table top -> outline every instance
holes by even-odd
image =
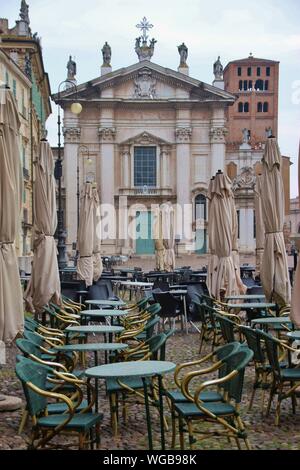
[[[104,299],[99,300],[95,299],[97,300],[86,300],[85,303],[91,305],[99,305],[118,306],[122,306],[126,305],[124,301],[120,300],[111,300],[107,299],[103,300]]]
[[[250,303],[236,303],[238,304],[227,303],[227,307],[231,309],[240,309],[242,310],[257,309],[276,308],[276,304],[272,303],[256,303],[252,302]]]
[[[66,332],[70,332],[89,333],[118,333],[123,331],[124,327],[119,326],[103,325],[84,325],[82,326],[70,326],[65,329]]]
[[[78,294],[88,294],[88,291],[86,290],[79,290],[75,292]]]
[[[247,294],[245,295],[235,295],[226,297],[226,300],[243,300],[260,299],[265,299],[265,295],[264,294],[260,294],[254,295],[256,294],[247,295]]]
[[[123,316],[128,314],[128,312],[127,310],[107,309],[98,309],[94,310],[92,309],[90,310],[84,310],[80,312],[80,315],[87,316],[102,316],[104,317],[109,316],[107,317],[114,316]]]
[[[150,282],[146,282],[130,281],[121,281],[120,283],[123,285],[128,286],[145,287],[152,287],[153,285],[154,284]]]
[[[171,294],[176,296],[177,295],[187,295],[187,289],[173,289],[169,291]]]
[[[187,289],[187,285],[185,284],[180,284],[176,285],[173,285],[169,286],[170,290],[176,289],[174,290],[178,289],[180,290],[181,289]]]
[[[251,320],[251,324],[286,324],[291,323],[291,319],[288,317],[268,317],[266,318],[259,318],[253,319]]]
[[[82,344],[71,344],[60,346],[53,348],[54,350],[59,352],[60,351],[111,351],[122,350],[128,348],[128,345],[123,343],[86,343]]]
[[[153,278],[158,277],[170,277],[174,275],[174,273],[160,272],[155,273],[145,274],[145,277],[148,278],[155,277]]]
[[[139,377],[147,377],[157,375],[161,375],[172,371],[176,368],[176,364],[172,362],[166,361],[161,361],[151,360],[149,361],[141,361],[123,362],[103,365],[90,368],[85,371],[86,376],[90,377],[105,378]]]
[[[292,339],[297,340],[297,339],[300,340],[300,330],[294,330],[296,331],[289,332],[288,331],[287,336]]]
[[[207,273],[205,272],[201,273],[192,273],[191,272],[190,277],[207,277]]]

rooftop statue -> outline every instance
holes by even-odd
[[[72,61],[72,57],[70,54],[69,59],[69,60],[67,64],[67,68],[68,72],[67,79],[70,80],[75,80],[77,66],[76,68],[76,63],[73,59]]]
[[[188,50],[187,46],[183,43],[179,46],[178,45],[178,50],[180,57],[180,67],[187,67],[187,63],[186,63],[188,55]]]
[[[111,57],[112,53],[111,48],[107,42],[106,41],[102,49],[103,61],[103,66],[110,67],[111,65]]]
[[[218,58],[216,62],[214,63],[213,70],[214,75],[216,80],[222,80],[223,78],[223,66],[220,60],[220,56],[218,56]]]

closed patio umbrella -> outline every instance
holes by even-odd
[[[256,274],[260,274],[262,260],[264,248],[265,233],[264,226],[264,222],[262,213],[261,198],[261,187],[260,176],[257,176],[256,181],[254,192],[255,217],[256,237]]]
[[[94,210],[93,189],[91,183],[85,183],[81,200],[80,216],[79,220],[78,239],[77,243],[78,243],[79,258],[77,264],[77,278],[85,281],[86,287],[93,285],[93,261],[94,239]]]
[[[300,263],[298,258],[298,261],[295,275],[292,294],[291,305],[291,319],[298,329],[300,329]],[[298,165],[298,197],[300,194],[300,145],[299,143]]]
[[[218,172],[215,177],[212,193],[212,198],[210,206],[210,211],[211,235],[214,239],[214,247],[215,253],[218,257],[218,265],[215,284],[212,287],[212,292],[215,298],[221,299],[223,295],[227,296],[237,294],[238,290],[236,279],[235,269],[232,257],[233,237],[233,228],[232,205],[231,197],[232,197],[231,183],[230,179],[221,172]]]
[[[207,195],[208,201],[208,212],[209,216],[208,225],[208,235],[209,251],[210,253],[208,262],[207,279],[207,287],[210,295],[214,295],[213,292],[215,292],[215,284],[218,265],[218,258],[215,253],[214,240],[213,228],[214,226],[211,222],[212,213],[211,211],[212,209],[211,204],[212,198],[214,194],[213,190],[214,184],[214,177],[212,177],[209,184],[208,189]]]
[[[155,212],[155,216],[153,228],[155,245],[155,252],[156,270],[160,271],[164,271],[164,259],[165,249],[162,236],[162,213],[159,207],[158,207]]]
[[[291,292],[288,269],[288,266],[283,234],[284,216],[284,191],[281,173],[281,156],[278,144],[274,137],[269,137],[266,144],[264,154],[262,161],[263,165],[263,169],[261,179],[261,196],[262,212],[265,225],[265,242],[261,268],[261,279],[265,295],[268,301],[272,300],[281,305],[289,304],[291,299]]]
[[[34,255],[33,259],[31,279],[26,292],[25,298],[32,311],[39,312],[47,304],[51,301],[57,304],[61,304],[61,294],[59,274],[57,259],[57,250],[54,236],[57,224],[56,198],[54,172],[54,165],[52,152],[49,143],[41,140],[38,159],[35,164],[36,176],[34,188],[34,238],[33,247]]]
[[[93,280],[96,282],[100,278],[103,271],[103,267],[101,255],[101,219],[100,202],[98,190],[95,186],[92,191],[93,193],[93,222],[94,226],[93,243]]]
[[[175,215],[174,210],[171,203],[169,202],[162,205],[162,230],[163,244],[165,249],[164,258],[164,270],[168,272],[174,271],[175,267],[175,253],[174,249],[175,245]]]
[[[9,89],[0,88],[0,340],[6,343],[12,342],[19,333],[22,332],[24,323],[22,293],[17,258],[15,248],[15,240],[18,233],[21,202],[22,186],[20,162],[20,153],[18,144],[20,123],[15,100]]]

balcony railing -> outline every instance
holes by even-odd
[[[120,188],[119,191],[119,195],[134,196],[148,196],[146,197],[153,196],[170,196],[174,193],[173,192],[172,188],[161,188],[141,187],[138,187],[134,188]]]

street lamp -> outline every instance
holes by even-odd
[[[55,177],[58,182],[58,215],[57,236],[58,242],[57,246],[58,252],[58,263],[59,271],[63,269],[67,266],[66,251],[66,232],[64,226],[64,216],[62,206],[62,184],[61,180],[62,176],[62,169],[61,146],[61,123],[60,110],[60,106],[58,103],[58,119],[57,123],[58,127],[58,148],[57,159],[55,165]],[[74,87],[77,95],[77,86],[73,81],[69,80],[64,80],[59,84],[58,89],[58,102],[60,98],[61,85],[65,84],[69,84],[69,88]],[[77,102],[71,104],[71,113],[78,115],[82,110],[82,105]]]

